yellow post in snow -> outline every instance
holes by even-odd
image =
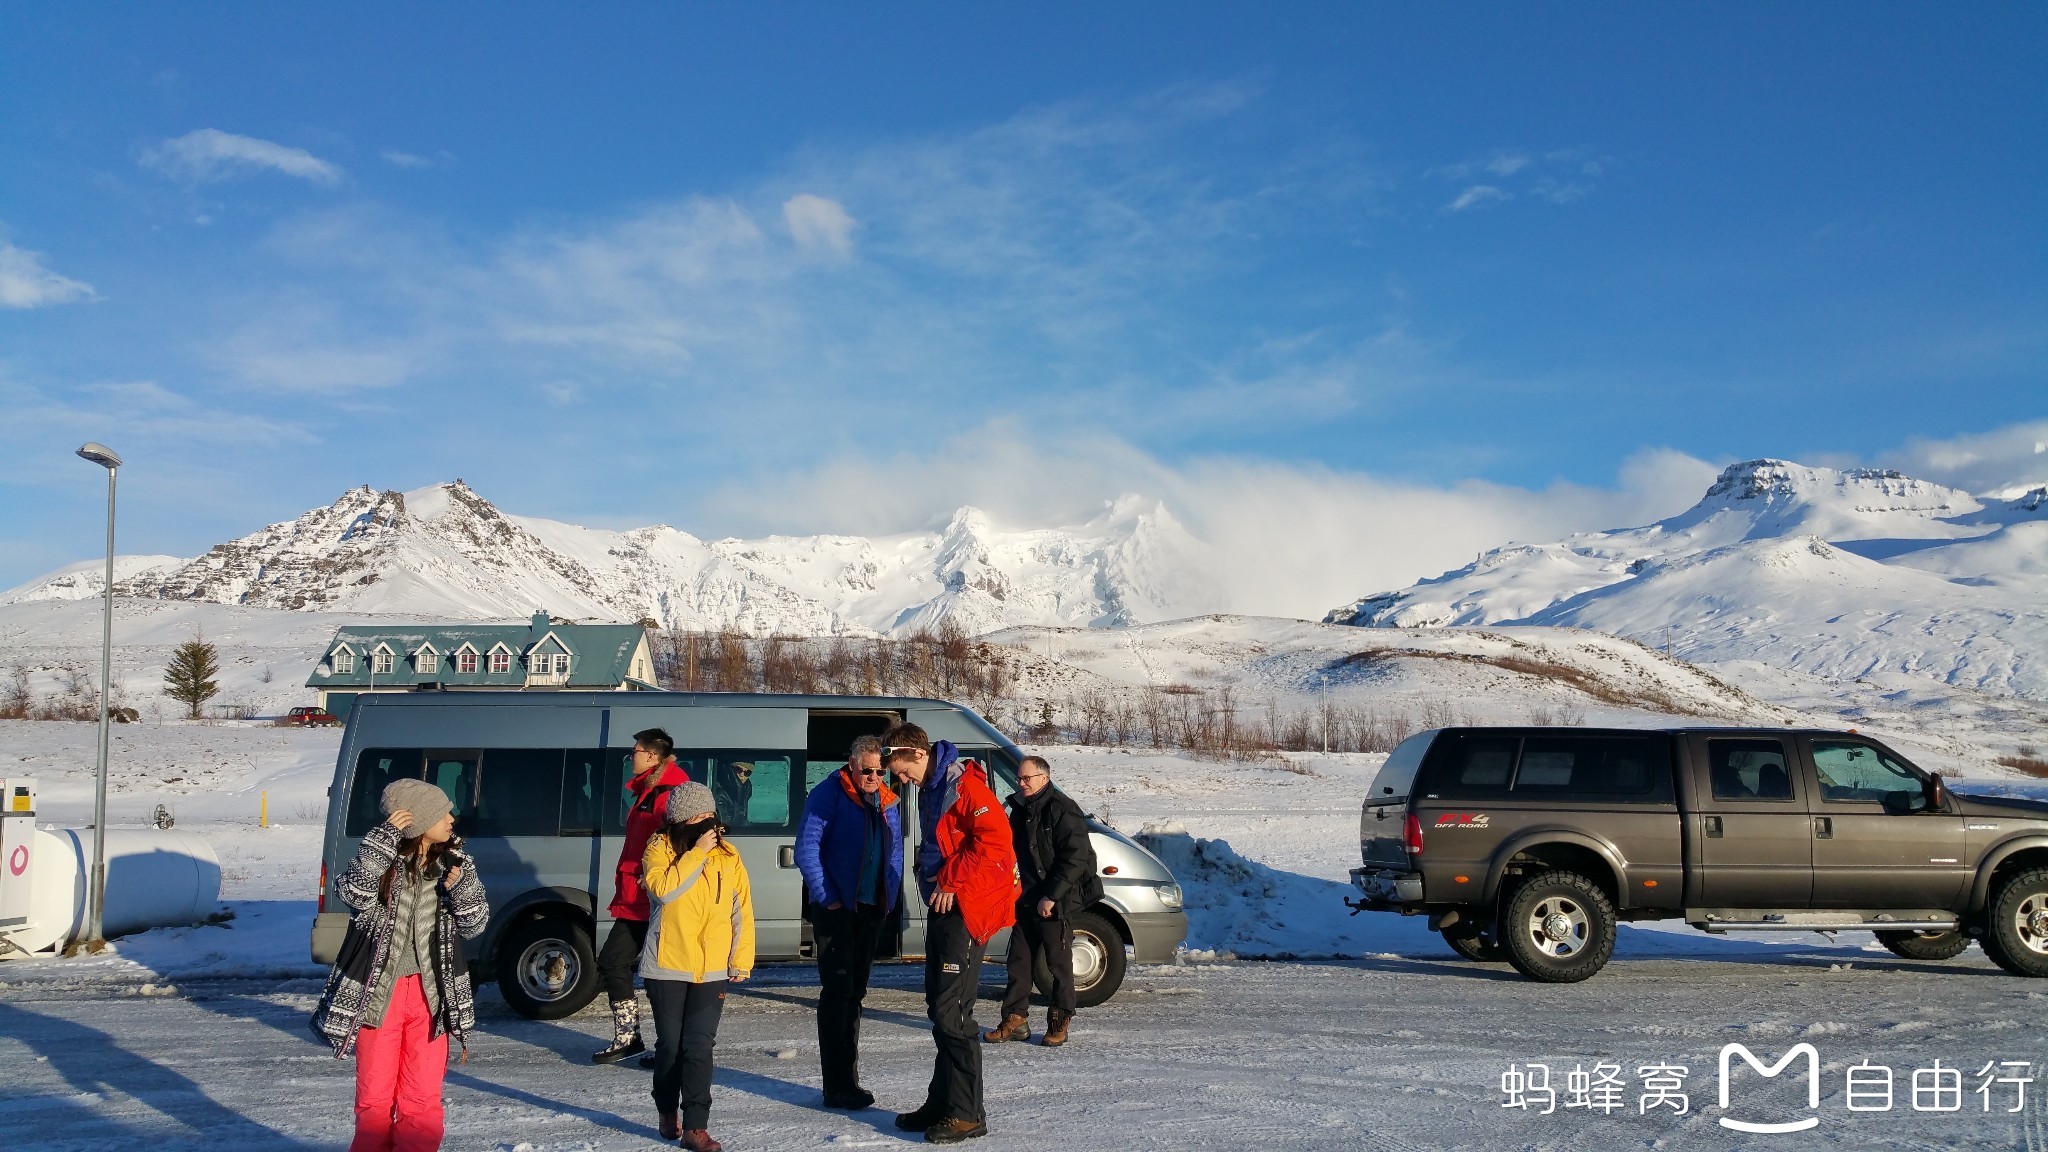
[[[259,809],[259,826],[267,829],[267,791],[263,791],[258,795],[260,796]]]

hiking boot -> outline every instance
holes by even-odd
[[[1062,1046],[1068,1041],[1068,1029],[1071,1019],[1070,1015],[1055,1010],[1049,1014],[1047,1029],[1042,1039],[1042,1046]]]
[[[665,1140],[677,1140],[681,1137],[682,1131],[678,1112],[674,1110],[660,1110],[658,1130],[660,1137]]]
[[[915,1111],[896,1115],[894,1122],[895,1127],[900,1130],[916,1132],[925,1132],[946,1119],[943,1109],[929,1102]]]
[[[828,1092],[824,1093],[824,1106],[829,1109],[852,1111],[859,1111],[871,1107],[875,1101],[874,1095],[867,1090],[857,1087],[848,1091]]]
[[[610,1005],[614,1024],[615,1034],[613,1044],[591,1056],[594,1064],[616,1064],[647,1050],[639,1034],[637,999],[613,1000]]]
[[[1000,1025],[982,1033],[982,1040],[986,1043],[996,1043],[1014,1041],[1028,1041],[1030,1034],[1027,1017],[1013,1014],[1004,1017]]]
[[[956,1117],[948,1117],[926,1129],[924,1135],[925,1142],[937,1144],[949,1144],[987,1135],[988,1129],[984,1122],[967,1120]]]
[[[721,1144],[710,1136],[706,1129],[694,1129],[683,1132],[679,1146],[687,1152],[723,1152]]]

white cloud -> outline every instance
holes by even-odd
[[[400,168],[417,169],[432,167],[436,163],[433,159],[405,151],[393,149],[387,149],[380,152],[380,157],[388,163]]]
[[[260,171],[272,171],[326,186],[340,182],[342,170],[304,150],[260,139],[204,128],[173,138],[145,150],[139,160],[143,165],[190,184],[208,183]]]
[[[1446,206],[1447,211],[1463,211],[1485,203],[1504,201],[1511,198],[1511,194],[1495,186],[1482,184],[1468,187]]]
[[[96,294],[90,285],[55,273],[43,265],[41,254],[16,247],[0,240],[0,308],[28,309],[94,298]]]
[[[1984,495],[2019,486],[2035,486],[2048,482],[2048,420],[2032,420],[1984,432],[1939,439],[1914,439],[1891,451],[1878,454],[1872,463],[1898,469],[1912,475]]]
[[[1120,492],[1155,497],[1211,548],[1214,572],[1234,611],[1314,618],[1361,595],[1400,587],[1470,562],[1475,553],[1510,541],[1550,541],[1577,531],[1636,525],[1680,512],[1700,498],[1718,470],[1715,465],[1666,449],[1643,450],[1624,463],[1613,489],[1558,483],[1537,490],[1472,480],[1443,486],[1408,483],[1362,473],[1280,462],[1211,457],[1171,465],[1111,435],[1084,431],[1055,431],[998,421],[917,452],[830,458],[811,469],[729,486],[713,494],[709,508],[742,531],[888,533],[935,525],[960,504],[980,506],[1002,524],[1034,526],[1084,521]]]
[[[1611,158],[1595,155],[1582,148],[1565,148],[1536,153],[1502,150],[1487,156],[1427,169],[1426,176],[1464,184],[1476,176],[1488,178],[1490,182],[1470,184],[1443,209],[1447,211],[1462,211],[1485,204],[1512,199],[1519,195],[1544,203],[1563,205],[1583,200],[1593,192],[1594,180],[1614,165]]]
[[[793,239],[801,249],[827,249],[838,256],[843,257],[850,255],[855,221],[842,205],[836,201],[807,193],[802,193],[791,197],[782,204],[782,213]]]

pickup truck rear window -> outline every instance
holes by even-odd
[[[1515,736],[1471,733],[1442,737],[1426,773],[1425,795],[1443,800],[1475,800],[1519,797],[1535,800],[1595,799],[1655,803],[1672,803],[1671,768],[1665,739],[1659,736],[1599,735],[1545,735]]]
[[[1653,792],[1659,772],[1668,780],[1669,773],[1659,757],[1653,757],[1653,742],[1647,739],[1600,737],[1530,737],[1524,740],[1513,789],[1517,793],[1555,793],[1639,796]]]

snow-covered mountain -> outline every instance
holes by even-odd
[[[940,530],[881,537],[814,536],[706,541],[665,525],[615,532],[505,514],[459,480],[406,493],[355,488],[330,505],[214,548],[198,558],[124,557],[115,579],[117,596],[326,611],[487,618],[523,616],[538,608],[574,618],[654,619],[665,625],[772,633],[903,632],[951,618],[972,634],[1012,625],[1119,626],[1227,608],[1220,587],[1206,578],[1201,546],[1160,504],[1126,496],[1082,526],[1018,531],[1001,529],[979,510],[961,507]],[[98,595],[98,568],[81,563],[0,596],[0,604]]]
[[[1756,660],[1838,679],[1906,672],[1995,693],[2048,699],[2048,486],[2016,488],[1982,498],[1888,470],[1809,467],[1778,460],[1755,460],[1726,468],[1697,505],[1680,515],[1642,527],[1580,534],[1556,543],[1499,547],[1463,568],[1333,610],[1326,620],[1374,628],[1530,624],[1587,628],[1661,644],[1698,661]]]

